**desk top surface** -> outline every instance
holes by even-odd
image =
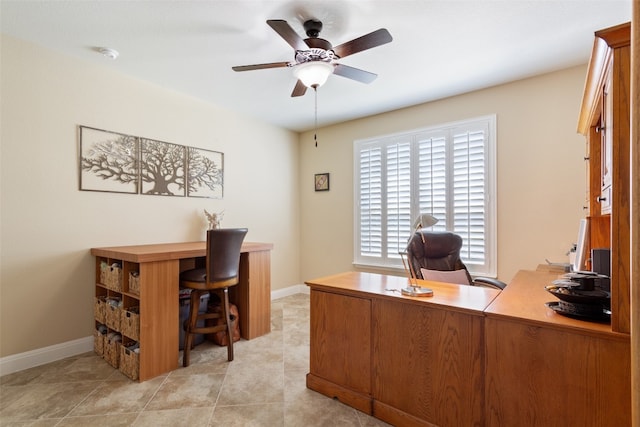
[[[410,297],[401,295],[398,291],[409,284],[408,278],[396,276],[359,272],[348,272],[306,281],[312,289],[334,291],[355,296],[371,294],[381,298],[396,298],[411,303],[419,303],[445,306],[458,311],[476,312],[491,318],[524,323],[532,325],[616,339],[629,340],[629,335],[612,332],[609,323],[595,322],[572,318],[556,313],[544,304],[558,299],[545,290],[545,286],[559,277],[562,273],[551,271],[536,271],[520,270],[504,290],[500,291],[494,289],[475,286],[461,285],[419,280],[421,286],[433,289],[434,293],[433,297]]]
[[[206,255],[206,241],[198,241],[196,242],[186,242],[155,244],[109,247],[91,248],[91,255],[96,256],[100,256],[134,262],[149,262],[181,259],[188,258],[201,257]],[[274,248],[272,243],[244,242],[241,249],[242,253],[252,252],[269,251]]]
[[[484,312],[488,317],[505,319],[559,329],[570,329],[575,332],[582,332],[587,334],[606,335],[610,338],[618,336],[623,339],[628,339],[628,335],[615,333],[611,331],[610,323],[590,321],[568,317],[557,313],[545,305],[545,303],[559,300],[544,288],[564,273],[549,271],[539,271],[521,270],[501,293],[500,297],[495,299]]]
[[[346,272],[330,276],[307,281],[305,283],[314,289],[321,290],[325,289],[358,296],[365,294],[373,295],[378,298],[393,299],[414,304],[425,304],[444,307],[458,311],[481,313],[501,292],[494,289],[422,280],[417,280],[420,286],[429,288],[433,290],[433,297],[415,297],[405,296],[400,293],[401,289],[409,286],[409,278],[403,277],[361,272]]]

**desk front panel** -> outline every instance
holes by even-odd
[[[483,380],[484,358],[483,313],[473,314],[463,313],[432,305],[408,305],[401,300],[393,301],[376,299],[373,304],[373,383],[374,415],[379,416],[382,409],[386,413],[380,417],[395,425],[405,420],[404,414],[444,427],[483,425],[483,411],[484,393]]]
[[[630,346],[630,335],[612,332],[610,323],[594,322],[562,316],[545,306],[545,302],[558,300],[543,288],[559,277],[557,273],[521,270],[486,311],[485,331],[486,339],[486,406],[487,426],[517,425],[522,426],[630,426],[631,403]]]
[[[310,369],[313,374],[326,380],[340,385],[362,395],[371,395],[371,299],[360,298],[312,290],[310,295],[311,317],[310,333],[313,338],[310,343]]]
[[[614,427],[631,425],[630,345],[628,340],[599,338],[586,334],[578,334],[570,329],[563,330],[533,325],[507,319],[486,318],[486,406],[487,426],[543,426]]]

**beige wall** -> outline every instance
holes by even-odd
[[[92,332],[93,260],[89,253],[90,247],[178,241],[203,240],[206,225],[202,210],[224,211],[223,227],[248,226],[248,241],[274,242],[272,256],[272,290],[299,284],[299,232],[298,135],[267,124],[259,123],[160,87],[126,77],[104,67],[99,67],[3,36],[1,48],[1,205],[0,356],[6,356],[90,336]],[[85,125],[185,145],[224,152],[225,170],[224,200],[116,194],[78,191],[78,125]]]
[[[585,187],[583,138],[576,133],[576,123],[586,69],[582,66],[448,99],[320,129],[317,149],[313,143],[313,131],[298,135],[215,107],[183,95],[3,36],[2,40],[1,135],[0,357],[90,336],[92,327],[92,259],[88,252],[89,247],[202,239],[205,225],[202,209],[225,210],[223,226],[247,226],[250,230],[247,240],[273,242],[272,267],[272,289],[281,289],[314,277],[352,269],[353,249],[353,140],[489,114],[497,113],[498,149],[498,277],[507,282],[519,268],[533,268],[546,259],[566,261],[565,252],[576,237]],[[225,152],[225,199],[214,200],[85,192],[77,191],[77,128],[79,124]],[[313,189],[313,174],[331,172],[331,191],[315,193]]]
[[[584,138],[577,134],[576,128],[586,70],[586,65],[455,97],[320,129],[318,133],[318,148],[313,145],[313,131],[303,134],[301,140],[301,159],[302,209],[301,232],[303,245],[301,268],[303,280],[353,269],[353,140],[387,134],[495,113],[497,117],[498,277],[508,282],[519,269],[534,269],[547,258],[553,261],[568,262],[566,252],[576,240],[579,220],[584,214],[582,209],[585,192]],[[313,174],[329,171],[331,180],[331,191],[314,193],[313,188]]]

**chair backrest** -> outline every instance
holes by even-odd
[[[248,230],[245,228],[240,228],[230,229],[213,229],[207,231],[206,272],[207,282],[213,282],[227,280],[238,276],[241,247],[245,236]]]
[[[421,229],[414,233],[409,242],[407,248],[408,261],[412,269],[413,274],[419,279],[423,279],[421,269],[444,271],[464,270],[467,278],[467,283],[472,283],[472,279],[460,257],[460,252],[463,242],[460,236],[451,232],[438,232]]]

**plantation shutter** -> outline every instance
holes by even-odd
[[[469,130],[460,128],[452,130],[453,152],[452,158],[453,188],[453,232],[461,236],[464,243],[461,255],[466,264],[485,265],[485,196],[486,192],[485,179],[485,151],[486,129],[478,130]]]
[[[386,152],[387,156],[386,181],[387,207],[386,224],[387,258],[399,258],[399,251],[405,251],[412,221],[411,216],[411,158],[410,154],[411,146],[407,140],[403,142],[395,142],[387,146]]]
[[[382,255],[382,151],[380,146],[369,146],[362,149],[359,154],[360,163],[359,180],[359,210],[360,214],[359,227],[359,242],[360,252],[362,256],[379,257]]]
[[[429,213],[440,220],[432,229],[443,231],[447,229],[447,203],[448,199],[447,188],[447,156],[446,137],[444,133],[440,133],[424,134],[418,135],[417,141],[418,151],[418,190],[419,212],[424,212]]]
[[[429,213],[439,220],[431,229],[435,231],[452,231],[463,238],[461,256],[471,273],[494,276],[496,271],[495,224],[495,178],[495,115],[396,135],[354,142],[355,222],[354,263],[379,267],[403,267],[398,253],[404,251],[412,230],[413,221],[420,213]]]

